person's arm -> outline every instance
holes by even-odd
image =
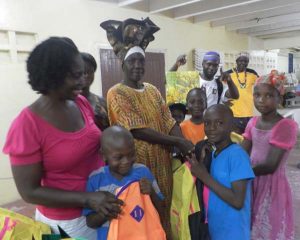
[[[104,108],[106,112],[108,111],[107,104],[106,100],[102,97],[97,96],[99,100],[99,102],[103,108]]]
[[[85,192],[69,191],[63,190],[47,187],[41,186],[41,181],[43,173],[43,168],[41,162],[28,165],[12,165],[12,171],[16,186],[22,198],[28,203],[41,205],[49,207],[58,208],[83,207],[90,208],[97,212],[100,212],[106,215],[118,213],[120,212],[120,206],[122,205],[122,201],[115,198],[114,195],[107,192]]]
[[[228,88],[225,94],[226,97],[229,98],[234,99],[238,99],[239,97],[239,92],[230,75],[228,72],[223,72],[222,67],[220,70],[221,75],[220,80],[226,82],[227,82]]]
[[[271,145],[271,147],[264,162],[253,166],[253,170],[256,176],[266,175],[268,174],[272,174],[275,172],[279,165],[282,158],[286,151],[286,150],[276,147]]]
[[[178,56],[175,63],[174,64],[170,69],[169,71],[177,71],[179,67],[186,64],[186,55],[184,54],[179,56]]]
[[[150,128],[142,128],[140,129],[132,129],[131,132],[134,137],[134,138],[148,142],[154,144],[159,144],[163,145],[174,146],[180,149],[185,156],[190,150],[194,149],[194,145],[189,141],[183,138],[174,136],[167,135],[154,130]],[[173,130],[176,131],[178,130]]]
[[[184,138],[184,137],[181,130],[180,126],[178,124],[174,124],[174,125],[170,131],[169,135],[172,136],[183,138]]]
[[[232,80],[230,76],[230,80],[229,81],[227,80],[228,89],[225,94],[226,97],[228,98],[237,99],[239,98],[239,94],[238,90],[236,86]]]
[[[97,101],[95,106],[94,109],[95,118],[95,122],[99,129],[103,130],[102,131],[109,127],[109,122],[107,110],[107,104],[104,98],[100,97],[96,95],[93,96],[96,96]]]
[[[271,174],[275,172],[279,165],[285,153],[289,150],[293,148],[297,141],[298,126],[296,122],[290,119],[281,119],[281,121],[276,124],[272,129],[271,135],[269,140],[270,148],[267,155],[266,154],[266,159],[262,162],[258,164],[253,166],[253,170],[256,176]]]
[[[248,140],[249,139],[244,138],[243,142],[240,144],[244,150],[249,154],[247,155],[250,155],[252,147],[252,141]]]
[[[140,186],[140,190],[142,194],[146,194],[150,195],[152,202],[156,209],[161,209],[161,204],[162,206],[163,202],[158,196],[150,181],[146,178],[142,178],[139,182]]]
[[[86,222],[87,226],[91,228],[96,229],[102,226],[105,222],[109,220],[106,216],[101,213],[98,213],[94,212],[86,216]]]
[[[191,164],[191,170],[192,174],[198,178],[217,195],[224,201],[236,209],[239,210],[243,207],[246,193],[247,185],[247,179],[244,179],[231,182],[231,188],[226,187],[215,180],[211,177],[203,163],[200,161],[198,162],[194,154],[192,156],[188,158]]]
[[[211,145],[207,144],[202,147],[200,154],[198,154],[199,159],[197,160],[194,153],[193,155],[187,157],[191,165],[191,170],[192,174],[198,178],[207,186],[213,191],[224,201],[233,207],[237,209],[241,209],[243,207],[247,188],[247,184],[248,180],[246,176],[250,178],[254,176],[252,172],[249,172],[239,176],[243,178],[238,179],[235,175],[235,180],[231,181],[231,188],[226,187],[215,180],[213,178],[209,173],[207,169],[204,164],[204,159],[205,161],[206,154],[210,154]],[[238,162],[237,161],[231,163],[233,170],[232,168],[233,173],[238,173],[241,171],[241,167],[247,166],[251,169],[249,164],[245,158],[245,162],[240,162],[244,160],[238,155],[236,156],[231,156],[235,159],[238,158]]]

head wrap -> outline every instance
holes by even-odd
[[[247,52],[241,52],[236,55],[236,60],[241,57],[247,57],[249,59],[250,54]]]
[[[263,83],[272,85],[275,88],[279,91],[280,95],[284,95],[285,91],[284,85],[287,81],[287,79],[284,73],[280,73],[276,70],[272,70],[270,74],[264,75],[258,78],[255,85],[261,84]]]
[[[160,28],[156,25],[147,17],[146,19],[142,20],[138,20],[130,18],[123,21],[110,20],[102,22],[100,25],[106,31],[108,40],[110,44],[113,48],[114,53],[123,61],[124,61],[126,55],[129,50],[130,49],[135,46],[138,46],[145,51],[149,43],[155,39],[153,34],[159,30]]]
[[[135,53],[141,53],[145,58],[145,53],[143,49],[142,48],[138,46],[133,46],[135,47],[130,48],[127,52],[123,60],[124,61],[131,55]]]
[[[218,53],[214,51],[210,51],[208,52],[207,52],[204,54],[203,61],[215,61],[219,63],[220,63],[220,57],[219,53]]]

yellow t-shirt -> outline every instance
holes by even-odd
[[[253,88],[255,83],[258,76],[258,75],[254,70],[250,69],[247,68],[246,73],[244,72],[237,73],[234,69],[228,71],[234,83],[237,87],[239,92],[239,99],[235,100],[232,101],[233,105],[232,104],[231,108],[234,114],[234,117],[252,117],[254,112],[253,93]],[[245,74],[246,76],[246,81],[245,78]],[[238,80],[239,78],[240,82]],[[238,73],[238,78],[237,76]]]

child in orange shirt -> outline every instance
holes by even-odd
[[[187,104],[187,108],[190,114],[191,114],[191,118],[188,120],[183,121],[180,125],[183,136],[194,144],[204,139],[205,136],[203,118],[203,113],[207,106],[206,94],[204,90],[200,88],[192,88],[188,93],[186,99]]]

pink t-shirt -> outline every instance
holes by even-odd
[[[9,131],[7,137],[3,152],[9,154],[10,160],[12,165],[24,165],[42,162],[43,168],[42,186],[73,191],[85,191],[86,183],[90,173],[104,164],[98,153],[100,146],[100,137],[101,133],[95,124],[93,111],[88,101],[83,96],[78,96],[76,102],[81,112],[85,122],[85,126],[80,130],[76,132],[64,132],[54,127],[45,120],[33,112],[27,107],[21,112],[13,122]],[[46,217],[57,220],[67,220],[80,217],[82,208],[51,208],[43,206],[37,206],[38,210]]]

